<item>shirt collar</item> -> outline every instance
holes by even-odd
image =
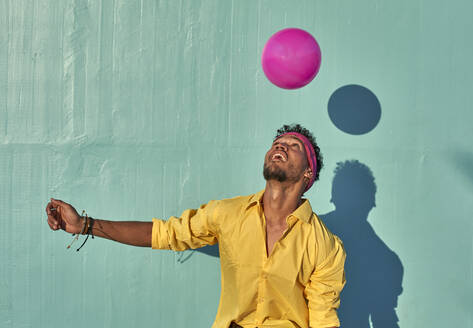
[[[292,215],[301,220],[307,223],[309,223],[311,218],[312,218],[313,211],[309,201],[310,200],[302,198],[302,203],[292,214]]]
[[[248,202],[248,204],[246,208],[247,209],[256,204],[261,204],[263,195],[265,190],[264,189],[256,193],[251,196]]]
[[[291,215],[307,223],[309,223],[313,213],[312,207],[311,206],[309,200],[303,198],[302,203]],[[246,209],[247,209],[257,204],[261,205],[263,196],[265,190],[264,189],[252,195],[249,200]]]

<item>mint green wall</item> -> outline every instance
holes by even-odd
[[[218,257],[199,252],[178,253],[134,248],[97,239],[90,240],[79,253],[65,249],[72,236],[48,230],[44,208],[50,196],[60,198],[98,218],[151,220],[153,216],[164,218],[213,199],[252,193],[263,188],[262,158],[278,126],[298,121],[314,131],[325,157],[325,168],[318,183],[307,195],[317,213],[326,214],[336,209],[330,201],[336,163],[354,159],[370,168],[377,187],[376,206],[369,213],[367,226],[400,263],[392,275],[403,280],[395,311],[401,328],[434,327],[473,327],[473,214],[472,91],[473,80],[472,1],[451,1],[292,1],[218,0],[66,1],[2,0],[0,8],[0,327],[210,327],[217,310],[220,279]],[[316,36],[324,58],[318,77],[304,89],[289,91],[276,88],[266,80],[259,62],[264,42],[275,32],[286,27],[301,27]],[[380,123],[368,133],[353,136],[338,129],[329,118],[327,103],[337,88],[354,84],[371,90],[382,106]],[[395,288],[388,283],[351,279],[366,282],[365,293],[377,288]],[[378,264],[367,261],[366,273],[377,269]],[[373,328],[387,327],[371,320]]]

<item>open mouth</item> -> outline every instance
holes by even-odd
[[[284,162],[288,160],[286,158],[283,154],[279,153],[275,153],[277,154],[273,154],[271,158],[272,161],[280,161]]]

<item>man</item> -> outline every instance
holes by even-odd
[[[339,322],[336,311],[340,302],[339,295],[345,283],[344,270],[345,252],[341,241],[329,231],[312,210],[308,200],[302,198],[303,193],[308,190],[317,179],[322,165],[320,150],[310,132],[297,124],[290,126],[286,125],[279,129],[271,147],[265,155],[263,175],[266,181],[266,189],[253,195],[222,200],[212,201],[196,210],[185,210],[179,218],[171,217],[167,222],[153,218],[153,222],[116,222],[80,217],[72,206],[59,200],[51,199],[46,208],[48,223],[52,230],[62,230],[77,234],[91,234],[131,245],[151,247],[157,249],[183,250],[219,243],[222,277],[222,286],[220,303],[213,328],[240,327],[339,327]]]

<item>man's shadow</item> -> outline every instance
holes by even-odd
[[[341,295],[341,305],[338,313],[342,327],[370,328],[370,318],[373,328],[382,328],[399,327],[396,311],[398,297],[402,292],[403,266],[398,256],[378,237],[373,228],[367,220],[370,211],[375,205],[376,186],[374,177],[369,167],[356,160],[352,160],[338,163],[332,185],[332,197],[331,201],[335,206],[335,210],[320,216],[327,227],[343,241],[347,255],[345,266],[347,283]],[[383,218],[376,218],[370,217],[371,221]]]

